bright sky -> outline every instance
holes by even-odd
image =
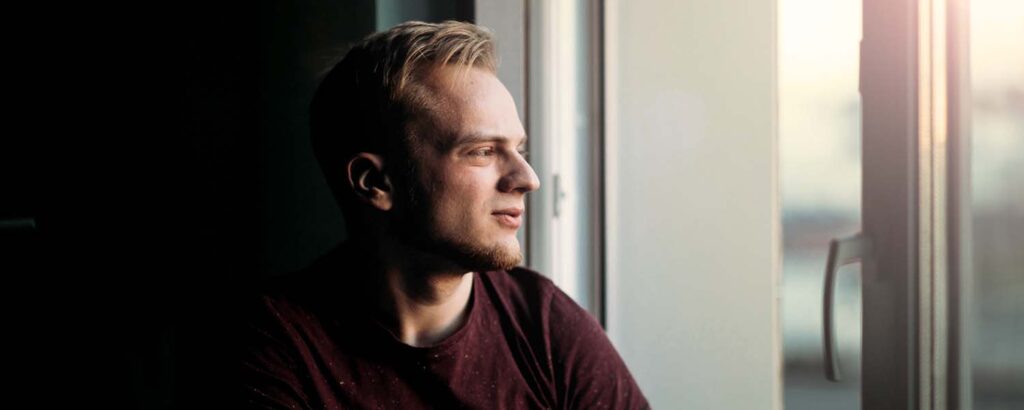
[[[857,90],[858,51],[861,34],[861,0],[779,0],[780,150],[782,192],[784,211],[830,209],[855,214],[859,213],[860,189],[859,139],[860,101]],[[1009,180],[1024,184],[1024,84],[1024,0],[971,0],[971,73],[975,107],[973,122],[974,195],[976,203],[982,206],[1014,200],[1024,203],[1024,198],[1007,198],[1005,183]]]
[[[973,138],[972,155],[972,187],[975,212],[983,211],[987,208],[1006,209],[1010,207],[1024,215],[1024,0],[971,0],[971,71],[974,108],[972,119]]]
[[[858,85],[859,42],[861,37],[861,4],[859,0],[779,0],[780,167],[781,184],[784,211],[796,209],[835,210],[856,214],[860,208],[859,124],[860,120]]]

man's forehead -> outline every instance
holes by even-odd
[[[505,143],[515,145],[524,144],[527,137],[518,116],[511,96],[493,73],[477,68],[460,69],[456,67],[442,67],[434,70],[425,80],[419,96],[426,115],[420,117],[422,131],[429,133],[428,139],[441,148],[454,147],[468,143],[485,142]]]

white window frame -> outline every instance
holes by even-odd
[[[475,22],[495,31],[500,62],[498,76],[512,94],[529,136],[530,161],[541,182],[541,189],[527,196],[526,226],[518,232],[525,256],[525,264],[547,276],[604,324],[605,265],[604,252],[604,183],[603,60],[602,31],[603,3],[586,0],[563,1],[519,0],[474,0]],[[586,84],[575,81],[577,73],[586,74]],[[582,61],[576,53],[582,48],[586,50],[586,61]],[[587,131],[584,136],[577,129],[581,124]]]
[[[529,265],[548,276],[564,291],[604,324],[604,275],[603,152],[602,89],[601,2],[529,0],[527,4],[528,48],[527,126],[530,139],[531,162],[541,181],[541,189],[530,195],[527,237]],[[586,57],[582,60],[577,53],[582,49]],[[587,78],[582,82],[576,77],[582,73]]]

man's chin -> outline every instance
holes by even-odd
[[[446,247],[452,260],[467,270],[481,272],[496,270],[508,270],[520,264],[523,258],[518,241],[513,237],[511,241],[492,243],[487,245],[479,244],[453,243]]]
[[[469,270],[481,272],[496,270],[508,270],[520,264],[523,258],[517,243],[515,246],[505,245],[496,245],[489,247],[463,248],[458,262]]]
[[[496,270],[508,270],[522,263],[523,257],[519,243],[515,236],[489,241],[472,240],[468,237],[455,237],[444,235],[432,235],[420,237],[408,243],[414,247],[426,252],[431,253],[449,261],[460,268],[469,271],[482,272]]]

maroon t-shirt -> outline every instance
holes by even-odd
[[[258,408],[399,409],[437,408],[520,409],[544,408],[619,409],[650,408],[640,390],[598,323],[547,278],[523,268],[474,274],[468,314],[463,327],[439,343],[428,348],[405,345],[370,316],[371,300],[350,283],[366,271],[345,259],[352,256],[338,250],[301,272],[279,279],[261,293],[244,332],[242,367],[245,404]]]

